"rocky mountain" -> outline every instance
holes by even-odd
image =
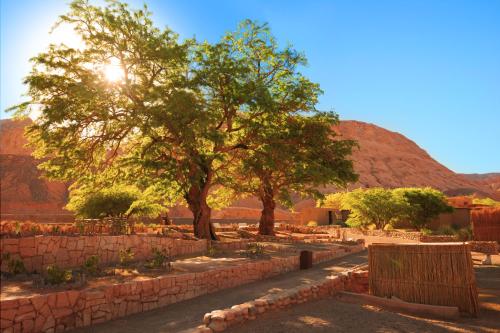
[[[399,133],[390,131],[375,125],[358,121],[342,121],[336,130],[343,138],[356,140],[360,147],[353,155],[355,169],[360,176],[359,182],[351,187],[385,187],[420,186],[430,186],[441,190],[452,195],[475,193],[483,196],[496,195],[485,178],[481,181],[464,175],[455,173],[435,160],[414,142]]]
[[[66,215],[70,213],[62,209],[67,202],[68,196],[67,186],[63,183],[50,181],[41,178],[41,173],[37,168],[35,159],[30,155],[31,150],[25,146],[26,140],[23,135],[25,126],[29,124],[30,120],[19,121],[15,121],[8,119],[0,120],[0,179],[1,183],[0,200],[2,219],[7,219],[12,214],[29,218],[32,216],[43,216]]]
[[[460,174],[464,177],[477,183],[481,184],[486,187],[493,191],[499,196],[500,194],[500,173],[488,173],[484,174]]]
[[[500,197],[500,173],[481,175],[467,175],[455,173],[435,160],[414,142],[402,135],[374,125],[358,121],[343,121],[335,128],[342,138],[353,139],[359,143],[360,148],[356,150],[352,156],[356,170],[360,176],[359,182],[350,186],[351,188],[364,187],[373,187],[430,186],[442,190],[451,195],[469,194],[474,193],[495,198]],[[36,167],[36,162],[30,155],[30,150],[25,147],[26,140],[23,136],[24,128],[30,120],[18,121],[8,119],[0,121],[1,214],[68,214],[63,208],[67,200],[68,193],[66,184],[40,179],[40,173]],[[260,202],[254,198],[248,198],[234,202],[230,209],[214,212],[214,218],[257,218],[260,213]],[[171,210],[171,216],[189,217],[189,211],[181,206]],[[299,210],[315,204],[310,200],[297,200],[296,209]],[[285,219],[289,213],[280,208],[277,212],[279,219]],[[336,191],[335,187],[325,187],[324,192]]]

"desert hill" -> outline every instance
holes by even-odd
[[[399,133],[393,132],[375,125],[357,121],[342,121],[335,130],[344,138],[357,140],[360,146],[352,156],[356,170],[360,176],[360,180],[349,188],[370,187],[432,186],[451,194],[468,194],[475,193],[496,198],[500,195],[500,173],[480,175],[465,175],[455,173],[435,160],[415,143]],[[36,162],[30,155],[30,150],[25,147],[26,141],[23,135],[24,128],[30,121],[23,121],[6,119],[0,121],[0,168],[1,190],[1,211],[4,219],[6,214],[68,214],[63,208],[67,200],[68,193],[66,184],[40,179],[40,173],[36,167]],[[258,217],[260,213],[260,202],[254,198],[247,198],[234,202],[229,209],[213,212],[213,218],[247,218]],[[177,207],[171,211],[171,216],[190,217],[189,211],[182,207]],[[315,204],[310,200],[297,200],[296,211]],[[284,219],[290,213],[280,208],[277,213],[277,218]],[[335,187],[325,187],[324,192],[336,191]]]

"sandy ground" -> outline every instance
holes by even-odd
[[[448,322],[426,319],[385,311],[372,306],[352,304],[340,302],[334,299],[327,299],[305,303],[282,311],[266,313],[256,320],[228,329],[227,333],[242,333],[265,332],[282,333],[307,332],[378,332],[413,332],[417,333],[428,332],[500,332],[500,320],[495,320],[486,321],[478,319],[461,320],[460,322]]]
[[[467,332],[500,332],[500,255],[493,256],[493,265],[487,266],[475,266],[476,276],[479,292],[481,310],[479,318],[461,318],[456,321],[433,320],[428,318],[422,318],[386,311],[373,306],[346,303],[333,299],[320,300],[306,303],[282,311],[270,312],[266,313],[254,321],[230,328],[225,332],[232,333],[270,332],[276,333],[283,332],[289,333],[300,332],[378,332]],[[474,262],[478,264],[484,255],[473,253]]]

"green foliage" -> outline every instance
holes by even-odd
[[[149,261],[147,262],[145,266],[152,269],[163,268],[169,262],[169,258],[167,255],[165,250],[160,250],[156,248],[152,248],[153,258]]]
[[[263,245],[258,243],[249,243],[247,248],[244,252],[247,257],[254,258],[262,257],[265,253],[265,249]]]
[[[393,195],[392,191],[381,188],[364,189],[358,189],[346,194],[342,201],[342,205],[344,209],[349,209],[351,213],[346,223],[350,226],[365,227],[373,223],[377,229],[382,229],[388,224],[398,219],[402,214],[406,204],[401,200]]]
[[[76,213],[78,217],[96,219],[94,218],[114,217],[127,218],[131,216],[158,216],[161,212],[165,210],[160,204],[154,202],[154,198],[149,196],[135,187],[131,186],[122,186],[116,185],[109,188],[96,191],[86,187],[73,190],[70,194],[70,199],[67,208]]]
[[[12,259],[10,253],[3,253],[2,256],[2,261],[6,261],[7,263],[7,268],[9,273],[14,275],[26,273],[26,269],[24,263],[21,259],[13,258]]]
[[[41,114],[28,129],[29,142],[35,150],[34,156],[42,160],[40,167],[48,178],[73,182],[75,189],[88,185],[106,188],[115,182],[133,183],[142,189],[154,187],[164,200],[173,203],[183,199],[193,213],[196,237],[215,237],[207,226],[210,210],[207,199],[212,194],[211,205],[226,205],[230,199],[210,191],[216,185],[231,187],[238,192],[255,193],[256,188],[271,188],[282,202],[290,203],[290,191],[319,195],[314,189],[317,184],[343,183],[354,179],[351,163],[343,158],[350,153],[352,142],[329,139],[334,135],[330,125],[337,121],[334,114],[317,112],[314,107],[321,92],[319,86],[300,74],[299,67],[306,64],[305,56],[290,47],[280,48],[266,25],[244,20],[236,32],[227,34],[217,43],[199,43],[194,40],[180,41],[172,30],[156,28],[147,9],[133,10],[118,1],[111,1],[104,7],[95,6],[84,0],[76,0],[71,3],[69,12],[61,17],[59,24],[70,25],[84,42],[84,47],[76,49],[61,45],[52,45],[32,59],[33,69],[26,78],[29,100],[13,108],[18,116],[26,116],[36,107]],[[130,203],[130,197],[114,195],[117,204],[102,210],[101,204],[81,213],[93,217],[124,215],[137,211],[149,214],[152,210],[141,202]],[[234,176],[240,174],[243,165],[250,173],[252,181],[241,188],[232,187]],[[114,82],[106,78],[105,71],[112,62],[124,74]],[[273,176],[269,186],[265,181],[267,176]],[[280,175],[287,180],[281,185]],[[235,163],[244,158],[246,163]],[[260,160],[264,168],[257,167]],[[262,168],[266,176],[259,173]]]
[[[317,221],[311,220],[312,221],[308,221],[307,224],[308,227],[316,227],[318,225]]]
[[[14,228],[14,231],[15,235],[20,236],[21,234],[21,225],[19,221],[16,221]]]
[[[426,228],[421,228],[420,231],[423,235],[432,235],[433,233],[434,232],[430,229]]]
[[[385,229],[398,223],[404,221],[409,221],[417,230],[426,228],[429,222],[440,214],[452,211],[452,207],[448,206],[446,199],[443,193],[431,188],[399,188],[393,189],[374,188],[370,189],[359,189],[349,192],[341,192],[327,195],[324,200],[318,201],[318,206],[336,209],[347,209],[351,211],[347,223],[350,226],[366,228],[372,224],[379,229]]]
[[[99,262],[99,258],[97,255],[93,255],[88,258],[87,258],[82,267],[83,272],[92,276],[96,276],[98,275],[100,271]]]
[[[500,202],[492,199],[490,198],[474,198],[473,200],[473,204],[490,206],[493,207],[500,207]]]
[[[448,225],[443,225],[445,226],[441,226],[436,230],[435,234],[438,235],[442,235],[451,236],[455,235],[456,231],[455,229]]]
[[[46,283],[53,285],[61,285],[59,284],[70,282],[73,278],[73,274],[71,270],[65,270],[56,265],[50,265],[46,267],[46,274],[44,278]]]
[[[219,253],[219,251],[214,247],[210,245],[207,250],[207,256],[212,257],[214,257],[218,255]]]
[[[446,199],[443,193],[432,188],[427,187],[425,188],[401,188],[393,190],[393,194],[398,198],[404,202],[406,206],[405,211],[405,216],[417,230],[427,226],[430,221],[442,213],[452,212],[453,208],[447,204]]]
[[[473,235],[472,231],[470,227],[464,227],[466,228],[461,228],[455,232],[455,234],[459,240],[460,241],[468,241],[473,239]]]
[[[120,251],[119,249],[119,262],[121,266],[128,266],[134,259],[135,255],[131,248],[127,248],[126,250],[121,249]]]

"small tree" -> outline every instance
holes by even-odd
[[[85,218],[98,218],[111,217],[128,218],[132,216],[147,216],[154,217],[158,215],[166,209],[136,188],[129,186],[115,186],[110,188],[94,191],[92,191],[87,188],[82,188],[77,190],[73,190],[70,194],[70,199],[67,208],[75,213],[78,217]]]
[[[405,203],[404,208],[403,216],[406,217],[415,229],[419,230],[428,227],[428,223],[434,218],[443,213],[452,212],[453,208],[447,204],[445,195],[441,192],[429,187],[424,188],[400,188],[393,190],[393,196],[401,201]]]
[[[322,185],[331,184],[344,186],[349,182],[357,180],[357,176],[354,172],[352,162],[347,159],[355,143],[349,140],[338,140],[332,127],[337,121],[336,114],[316,112],[315,116],[304,116],[296,115],[285,119],[281,122],[277,121],[261,128],[255,139],[256,145],[248,150],[242,160],[242,167],[241,176],[238,180],[239,187],[255,195],[262,201],[263,208],[259,224],[259,234],[266,235],[274,235],[274,212],[277,201],[286,206],[292,206],[291,195],[295,194],[317,198],[324,197],[319,190]]]
[[[343,208],[351,211],[350,215],[346,223],[351,226],[356,226],[365,227],[373,223],[379,229],[384,229],[384,227],[399,218],[405,210],[405,202],[394,196],[391,190],[380,188],[373,188],[371,189],[358,189],[348,193],[343,200]]]

